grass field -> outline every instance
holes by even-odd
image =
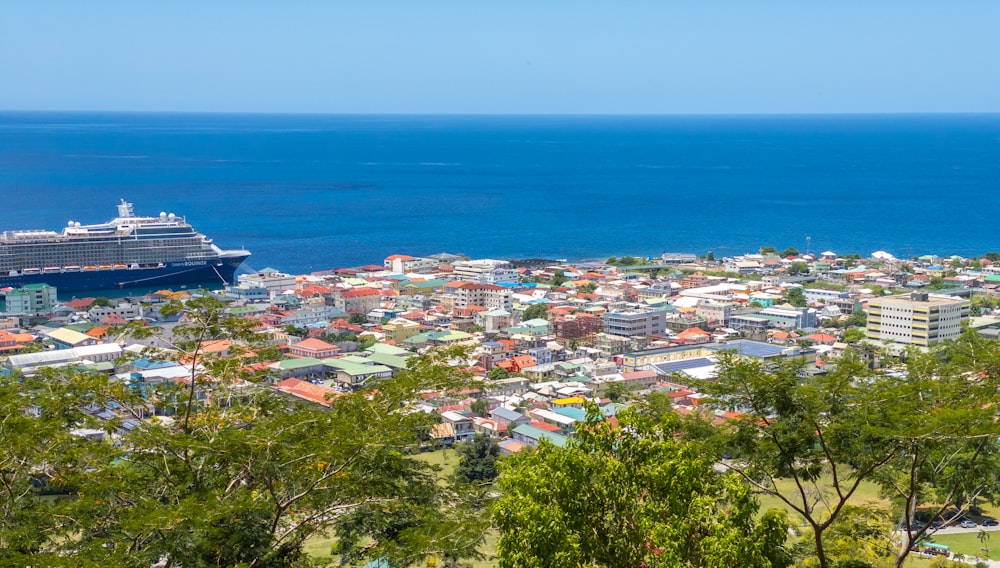
[[[878,486],[869,482],[862,482],[849,501],[852,505],[863,505],[871,503],[888,508],[889,501],[880,496]],[[802,517],[779,499],[769,495],[758,494],[757,498],[760,503],[761,512],[771,509],[785,509],[788,513],[791,524],[804,524]],[[830,502],[836,495],[832,485],[832,478],[828,473],[820,478],[818,485],[819,491],[810,487],[807,491],[812,498],[818,498],[822,496]],[[794,482],[790,479],[778,479],[776,484],[780,492],[787,495],[795,494],[796,489]],[[822,507],[821,503],[818,507]]]
[[[929,541],[948,546],[954,554],[964,554],[970,556],[975,556],[986,557],[992,560],[1000,560],[1000,533],[993,534],[995,541],[986,540],[986,548],[990,549],[987,557],[981,549],[985,547],[978,537],[980,532],[976,532],[934,535]]]
[[[415,454],[415,458],[424,461],[438,469],[438,476],[444,483],[444,479],[453,475],[459,459],[459,453],[449,448],[434,451]],[[331,557],[331,547],[337,542],[331,535],[317,535],[307,540],[304,546],[304,550],[307,555],[315,559],[326,557]],[[495,554],[498,536],[496,532],[491,531],[486,534],[481,550],[486,557],[482,560],[465,562],[472,568],[494,568],[496,564],[496,558]],[[336,558],[332,558],[330,566],[335,566],[339,565]]]

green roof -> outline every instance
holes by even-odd
[[[527,425],[520,425],[513,430],[513,432],[537,440],[546,440],[558,447],[564,447],[569,439],[565,436],[549,432],[533,426]]]
[[[392,369],[383,365],[373,364],[364,364],[349,360],[346,358],[330,359],[324,360],[323,364],[338,371],[342,371],[350,375],[364,375],[380,373],[391,373]]]
[[[369,360],[381,365],[396,369],[406,369],[410,358],[413,354],[407,353],[407,355],[397,355],[385,353],[371,353],[368,358]]]
[[[286,359],[273,364],[270,366],[283,370],[293,370],[313,366],[318,366],[323,364],[323,361],[309,357],[304,357],[300,358],[296,358]]]
[[[433,279],[420,282],[416,281],[409,281],[403,286],[412,286],[416,288],[423,289],[430,289],[444,287],[447,283],[447,281],[439,279]]]
[[[393,355],[411,355],[411,352],[405,349],[391,345],[382,343],[377,343],[365,350],[371,353],[379,353]]]

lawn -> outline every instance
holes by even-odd
[[[849,501],[853,505],[864,505],[870,503],[887,508],[890,502],[879,495],[879,488],[876,484],[869,482],[862,482]],[[790,521],[795,525],[797,520],[800,524],[804,524],[802,517],[779,499],[770,495],[756,494],[761,506],[761,512],[771,509],[784,509],[788,512]],[[824,474],[817,484],[820,492],[809,486],[806,491],[814,498],[819,498],[821,493],[831,504],[836,495],[832,485],[832,477],[828,474]],[[777,489],[783,494],[788,495],[798,494],[793,480],[783,478],[776,480]]]
[[[981,550],[984,546],[978,537],[980,532],[975,532],[961,533],[934,535],[929,541],[935,543],[949,546],[952,552],[956,554],[964,554],[969,556],[984,555]],[[985,546],[989,549],[989,554],[988,558],[992,560],[1000,560],[1000,533],[991,533],[989,532],[985,534],[995,534],[997,541],[990,542],[988,539]]]
[[[459,454],[454,450],[448,448],[434,451],[415,454],[414,457],[438,468],[438,476],[442,480],[453,475],[459,460]],[[465,562],[472,568],[494,568],[496,564],[496,549],[498,536],[496,532],[491,530],[486,535],[481,550],[487,556],[482,560]],[[336,542],[332,536],[324,535],[316,535],[305,542],[304,549],[307,555],[313,558],[330,557],[331,546]],[[338,565],[334,561],[331,566]]]
[[[431,465],[439,467],[439,478],[443,479],[453,475],[459,460],[459,455],[457,451],[448,448],[415,454],[415,458],[426,462]]]

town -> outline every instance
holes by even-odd
[[[445,253],[423,257],[393,254],[381,263],[292,276],[271,268],[239,276],[238,282],[219,290],[165,290],[134,298],[80,298],[59,302],[56,289],[41,283],[5,290],[6,310],[0,318],[0,374],[28,378],[53,368],[72,368],[106,375],[113,381],[150,388],[164,384],[193,389],[213,358],[240,360],[242,369],[261,379],[254,385],[273,391],[291,404],[330,410],[349,392],[377,392],[424,355],[443,351],[460,354],[447,362],[470,378],[461,388],[421,392],[415,408],[435,420],[421,449],[438,449],[484,437],[496,441],[500,454],[518,454],[533,446],[565,447],[594,416],[615,425],[620,414],[656,395],[679,416],[696,416],[718,426],[737,422],[747,409],[705,404],[712,395],[699,387],[717,376],[720,364],[738,358],[769,368],[794,360],[800,377],[823,377],[849,354],[871,370],[892,370],[907,353],[926,351],[971,329],[989,340],[1000,336],[1000,256],[898,259],[883,251],[870,255],[804,254],[765,247],[759,253],[727,258],[670,252],[651,258],[625,256],[598,262],[474,259]],[[249,356],[237,337],[204,339],[196,344],[197,357],[177,356],[172,330],[190,323],[193,313],[164,307],[199,298],[209,298],[224,307],[225,318],[243,323],[263,339]],[[146,421],[175,421],[177,407],[155,404],[139,416],[116,404],[93,404],[88,410],[94,423],[107,422],[107,428],[75,428],[74,436],[116,442]],[[914,550],[933,556],[948,547],[916,541],[926,528],[911,515],[906,520]],[[975,521],[996,524],[991,517],[979,516]]]
[[[122,369],[114,364],[124,353],[158,345],[152,340],[130,344],[113,334],[115,327],[138,321],[168,329],[179,320],[162,317],[156,306],[192,294],[209,294],[226,302],[231,316],[255,320],[280,359],[255,365],[280,392],[327,406],[340,393],[368,387],[406,368],[409,357],[431,347],[462,345],[470,352],[469,370],[482,379],[481,387],[458,398],[437,397],[433,403],[443,422],[433,435],[441,443],[467,440],[479,432],[502,440],[503,452],[513,452],[544,439],[562,445],[584,415],[584,401],[599,400],[606,415],[614,416],[619,393],[666,391],[680,412],[697,411],[701,395],[684,378],[711,378],[718,351],[731,350],[762,361],[804,357],[809,373],[820,374],[852,344],[870,354],[872,365],[911,346],[922,348],[957,336],[966,324],[995,339],[1000,333],[1000,318],[992,314],[1000,296],[1000,257],[975,259],[923,257],[903,261],[881,251],[866,259],[827,252],[817,255],[765,249],[762,253],[722,259],[672,253],[649,259],[626,257],[583,263],[498,261],[443,254],[421,257],[393,254],[379,264],[291,276],[270,268],[240,276],[238,283],[217,291],[161,291],[140,298],[56,301],[56,289],[41,283],[5,291],[7,308],[0,319],[0,350],[5,356],[1,372],[29,375],[41,367],[75,365],[125,378],[137,372],[145,381],[170,380],[187,375],[160,364],[147,368],[132,360]],[[232,345],[218,340],[204,349],[225,355]]]

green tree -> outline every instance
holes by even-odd
[[[772,254],[777,254],[778,252],[776,248],[772,246],[761,246],[759,249],[759,253],[763,255]]]
[[[537,303],[529,306],[523,312],[522,320],[525,321],[535,319],[547,319],[547,315],[548,305],[545,303]]]
[[[358,313],[354,313],[349,316],[348,322],[355,325],[362,325],[368,322],[367,321],[365,315]]]
[[[641,264],[641,259],[636,257],[630,256],[623,256],[619,261],[619,265],[624,266],[632,266],[636,265]]]
[[[484,399],[477,399],[470,405],[470,409],[475,416],[483,417],[487,417],[489,410],[489,403]]]
[[[614,402],[618,402],[628,398],[632,395],[632,392],[627,385],[622,382],[610,382],[602,394]]]
[[[996,252],[988,252],[983,255],[984,257],[992,262],[997,263],[995,262],[1000,262],[1000,253]]]
[[[112,301],[106,297],[101,296],[94,299],[91,304],[92,307],[113,307],[114,305]]]
[[[613,256],[608,258],[605,262],[605,264],[610,265],[617,265],[619,261],[618,257]]]
[[[500,380],[505,379],[510,377],[510,373],[505,368],[498,366],[494,366],[487,374],[487,378],[494,380]]]
[[[804,307],[808,304],[803,289],[800,287],[791,287],[786,290],[784,300],[793,306],[798,307]]]
[[[797,261],[790,264],[787,270],[789,274],[793,275],[806,274],[809,272],[809,268],[807,264],[803,261]]]
[[[478,433],[473,440],[456,444],[455,448],[460,455],[459,462],[455,474],[460,480],[470,483],[490,483],[498,476],[497,465],[500,455],[499,447],[496,440]]]
[[[558,287],[565,283],[567,279],[565,275],[565,271],[561,269],[554,270],[554,272],[552,277],[550,281],[552,285]]]
[[[781,256],[785,258],[799,256],[799,252],[798,249],[790,247],[781,252]]]
[[[502,461],[498,489],[502,496],[494,506],[493,518],[500,534],[498,549],[500,568],[560,568],[568,566],[608,567],[725,566],[789,566],[789,559],[783,547],[787,535],[784,514],[774,511],[757,518],[758,507],[747,486],[731,475],[717,474],[699,447],[676,439],[664,424],[656,424],[630,410],[618,414],[619,428],[603,421],[598,411],[591,407],[588,422],[577,429],[577,437],[561,448],[543,441],[536,450],[515,454]]]
[[[841,340],[845,343],[853,344],[865,339],[866,335],[862,329],[858,328],[850,328],[845,330],[841,338]]]
[[[427,463],[407,455],[403,450],[418,443],[432,425],[433,417],[410,411],[423,390],[452,390],[466,385],[465,376],[444,363],[464,354],[458,351],[434,352],[411,359],[410,367],[372,392],[344,394],[328,409],[313,405],[291,405],[244,370],[239,354],[253,348],[257,339],[252,321],[228,317],[217,300],[203,298],[165,307],[165,312],[186,311],[187,322],[173,328],[172,353],[149,352],[144,355],[186,361],[190,373],[178,383],[111,383],[107,376],[62,369],[40,381],[0,385],[0,427],[5,428],[3,450],[20,452],[29,480],[43,471],[48,484],[71,493],[74,498],[41,503],[23,490],[17,503],[1,490],[0,505],[7,512],[0,521],[0,565],[102,566],[147,567],[164,560],[174,566],[294,567],[308,564],[301,547],[308,537],[333,531],[345,562],[371,555],[392,559],[393,565],[405,565],[426,555],[475,556],[482,529],[460,487],[442,486]],[[106,431],[123,430],[114,445],[88,442],[67,433],[71,425],[94,423],[92,408],[112,405],[132,419],[126,431],[120,417],[103,423]],[[202,351],[207,340],[230,339],[237,357],[223,357]],[[36,405],[43,420],[22,420],[23,409]],[[166,418],[140,419],[153,408]],[[34,449],[9,442],[32,439]],[[13,489],[21,478],[6,478]]]
[[[356,341],[358,346],[358,349],[363,351],[371,347],[377,343],[377,339],[374,335],[368,334],[358,336]]]
[[[594,293],[596,289],[596,284],[592,282],[588,282],[577,287],[577,291],[581,293],[590,294]]]
[[[896,544],[894,566],[902,566],[912,546],[928,530],[913,524],[919,503],[935,503],[928,520],[940,518],[949,507],[967,507],[979,497],[994,498],[998,490],[998,448],[995,442],[1000,431],[994,415],[1000,366],[1000,348],[968,332],[960,340],[936,353],[909,352],[904,372],[885,373],[868,369],[863,360],[849,351],[828,376],[812,377],[802,374],[803,362],[789,361],[773,366],[727,354],[720,357],[717,381],[702,383],[718,408],[742,410],[744,418],[717,432],[723,441],[710,445],[737,458],[719,463],[739,474],[756,490],[779,499],[804,519],[812,543],[808,552],[821,567],[835,564],[838,527],[860,484],[867,480],[879,484],[895,506],[903,526]]]

